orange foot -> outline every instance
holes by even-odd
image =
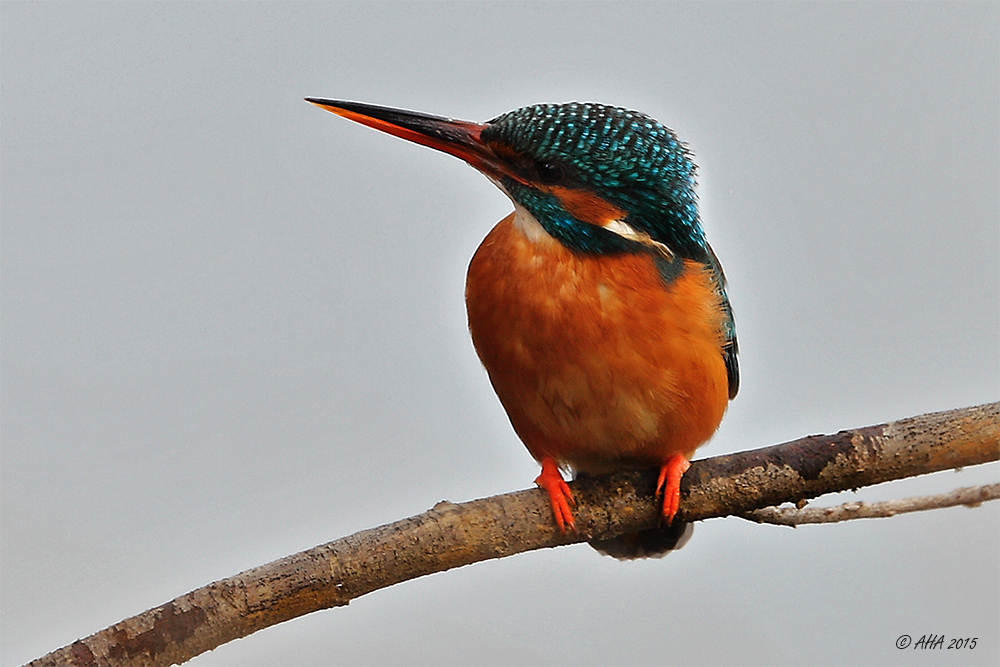
[[[678,454],[671,457],[661,468],[656,491],[656,496],[660,495],[661,489],[664,493],[663,514],[669,526],[679,508],[680,494],[680,479],[690,466],[690,462],[682,455]]]
[[[570,505],[576,505],[570,489],[560,474],[557,464],[552,457],[544,457],[541,463],[542,467],[541,474],[534,480],[537,485],[548,492],[555,520],[561,532],[565,532],[565,526],[568,525],[574,532],[576,529]]]

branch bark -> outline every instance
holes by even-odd
[[[653,494],[657,471],[649,470],[576,480],[571,485],[578,503],[576,513],[577,533],[560,534],[553,523],[546,495],[535,488],[459,504],[442,501],[426,513],[342,538],[212,583],[35,660],[28,665],[177,665],[199,654],[256,631],[314,611],[348,604],[352,599],[393,584],[464,565],[536,549],[600,539],[655,526],[660,516]],[[936,413],[827,435],[809,436],[779,445],[694,462],[682,480],[682,501],[678,517],[685,522],[747,513],[766,507],[912,476],[1000,460],[1000,402]]]

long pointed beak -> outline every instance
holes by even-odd
[[[349,101],[343,101],[318,98],[304,98],[309,102],[342,117],[404,139],[459,157],[489,176],[500,177],[505,173],[492,150],[482,141],[480,134],[485,125],[473,122],[448,118],[407,110]]]

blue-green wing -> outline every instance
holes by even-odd
[[[709,265],[717,277],[717,283],[721,298],[722,306],[726,316],[724,324],[724,339],[723,354],[727,372],[729,395],[730,401],[737,395],[739,388],[738,344],[735,325],[735,321],[732,309],[726,290],[726,279],[721,264],[711,247],[706,243],[710,260]]]

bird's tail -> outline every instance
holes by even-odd
[[[677,520],[670,525],[636,532],[626,533],[606,540],[590,540],[589,544],[600,553],[621,560],[630,560],[648,558],[661,558],[670,552],[682,548],[690,538],[693,531],[693,524]]]

